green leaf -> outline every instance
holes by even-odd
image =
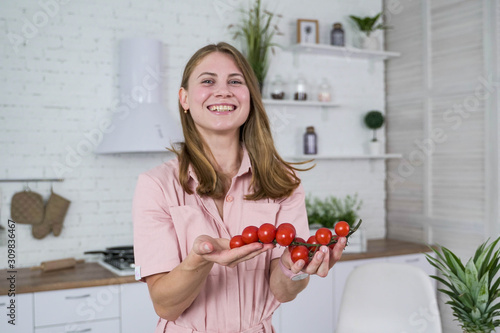
[[[480,312],[485,312],[487,304],[488,304],[489,297],[489,293],[488,289],[489,283],[488,275],[484,275],[482,279],[480,280],[479,285],[479,291],[476,299],[476,303],[477,307],[482,311]]]

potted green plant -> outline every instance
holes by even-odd
[[[381,17],[381,13],[379,13],[374,16],[360,17],[353,15],[349,16],[356,26],[362,33],[361,46],[363,49],[376,50],[380,50],[380,43],[377,37],[372,35],[372,33],[378,30],[382,30],[389,29],[390,27],[381,23],[377,23]]]
[[[273,21],[277,18],[281,18],[281,15],[275,14],[262,8],[261,0],[255,0],[253,6],[248,10],[242,10],[242,18],[238,24],[228,26],[230,30],[235,30],[233,37],[234,39],[241,38],[244,45],[243,52],[249,62],[257,77],[261,91],[269,68],[269,54],[273,47],[279,45],[273,42],[273,37],[278,34],[282,34],[279,30],[278,25]]]
[[[376,131],[383,126],[384,122],[385,122],[385,118],[381,111],[373,110],[367,113],[364,118],[364,122],[367,127],[373,131],[373,137],[369,145],[370,154],[375,155],[380,154],[380,144],[377,138]]]
[[[500,237],[488,245],[486,241],[477,248],[473,257],[464,265],[460,259],[450,250],[442,246],[436,249],[431,247],[437,257],[426,254],[427,260],[437,269],[441,276],[430,276],[446,286],[440,292],[448,296],[450,300],[446,302],[453,309],[453,314],[460,323],[464,333],[487,333],[494,332],[496,327],[500,327],[500,320],[495,319],[500,313],[500,304],[498,300],[500,293],[500,278],[496,276],[500,268],[500,250],[494,250],[500,239]]]

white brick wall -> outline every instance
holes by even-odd
[[[232,41],[226,26],[236,21],[238,14],[235,9],[248,2],[241,0],[188,1],[184,0],[101,1],[95,0],[11,0],[2,2],[0,10],[0,85],[0,178],[21,178],[58,177],[53,165],[69,165],[70,169],[63,173],[64,183],[29,183],[30,188],[48,198],[52,185],[56,192],[72,201],[61,236],[35,240],[31,235],[30,226],[17,225],[17,267],[36,265],[42,261],[68,257],[84,258],[83,251],[132,243],[131,201],[137,174],[173,157],[168,154],[154,154],[97,156],[92,153],[84,154],[78,161],[68,152],[92,146],[84,135],[98,128],[100,122],[109,118],[117,99],[117,43],[120,38],[146,36],[160,39],[164,44],[164,103],[173,116],[177,117],[177,91],[183,66],[194,51],[209,42]],[[332,152],[359,153],[372,133],[362,127],[361,114],[371,109],[384,109],[383,64],[359,61],[343,62],[337,59],[301,56],[296,68],[289,53],[278,51],[270,72],[269,78],[280,72],[291,82],[299,72],[304,74],[311,84],[317,84],[324,75],[329,76],[337,100],[343,107],[326,113],[305,110],[290,122],[299,141],[306,121],[318,127],[321,149],[333,149]],[[362,214],[370,239],[385,236],[385,165],[384,161],[351,160],[318,161],[315,170],[303,175],[306,190],[320,196],[358,193],[364,203]],[[318,19],[320,23],[321,43],[328,43],[328,33],[334,20],[344,22],[348,35],[348,42],[352,41],[351,27],[348,23],[347,15],[374,14],[382,9],[380,1],[310,1],[288,0],[269,3],[269,8],[284,14],[280,26],[286,35],[277,41],[287,47],[295,37],[295,20],[299,18]],[[10,213],[10,203],[13,193],[23,190],[23,183],[0,183],[0,224],[6,226]],[[281,151],[294,151],[295,141],[277,135]],[[6,247],[0,249],[0,268],[6,268]]]

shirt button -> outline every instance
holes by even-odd
[[[232,202],[234,198],[231,196],[227,196],[226,199],[227,202]]]

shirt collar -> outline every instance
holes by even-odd
[[[252,168],[250,158],[247,150],[245,146],[245,145],[242,144],[243,154],[242,161],[239,169],[236,175],[236,177],[238,177],[250,172],[251,172]],[[196,174],[193,167],[192,168],[192,164],[190,164],[188,168],[188,176],[192,179],[197,183],[199,184],[199,182]]]

